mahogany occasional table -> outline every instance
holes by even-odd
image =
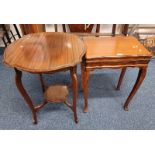
[[[88,112],[88,82],[90,74],[91,71],[95,69],[108,68],[123,68],[124,72],[122,71],[118,84],[117,88],[119,88],[122,81],[123,77],[124,76],[126,67],[137,67],[139,68],[139,72],[137,80],[133,88],[124,105],[124,110],[128,111],[128,106],[131,100],[137,91],[145,77],[147,69],[148,64],[152,56],[150,52],[135,38],[130,36],[117,36],[113,37],[84,37],[83,39],[85,43],[87,51],[86,52],[85,58],[84,58],[81,66],[82,72],[82,87],[84,98],[85,103],[84,112]]]
[[[78,120],[76,111],[76,107],[78,88],[77,80],[76,65],[82,61],[82,58],[85,53],[84,47],[83,43],[79,37],[75,35],[64,33],[60,33],[44,32],[42,33],[36,33],[27,35],[16,41],[6,48],[4,55],[4,63],[11,67],[13,67],[15,71],[15,77],[16,85],[19,91],[25,100],[30,109],[32,113],[33,119],[33,123],[37,123],[37,114],[36,116],[37,111],[41,109],[46,103],[51,102],[63,102],[73,111],[74,115],[74,119],[77,124]],[[32,101],[25,89],[22,83],[22,71],[24,71],[35,74],[40,74],[40,76],[44,97],[43,102],[38,105],[39,106],[34,106]],[[71,105],[67,100],[68,91],[67,86],[56,85],[45,88],[45,84],[41,75],[43,73],[54,73],[60,71],[65,71],[70,70],[72,80],[73,94],[73,102]]]

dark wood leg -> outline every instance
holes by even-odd
[[[57,24],[54,24],[55,32],[58,32],[58,29]]]
[[[116,89],[119,90],[120,90],[120,87],[122,83],[126,70],[126,66],[125,68],[122,68],[122,69],[119,79]]]
[[[47,102],[45,99],[42,103],[34,107],[36,112],[37,112],[45,106],[48,102]]]
[[[16,85],[19,91],[23,97],[30,109],[32,113],[33,121],[34,124],[37,124],[37,119],[36,112],[31,99],[24,88],[22,82],[21,77],[22,79],[22,72],[16,69],[15,70],[16,76],[15,77]]]
[[[78,90],[78,86],[77,73],[76,74],[77,67],[73,67],[70,71],[71,73],[72,83],[73,97],[73,107],[74,117],[75,123],[78,123],[77,111],[76,110],[77,100]]]
[[[85,74],[84,69],[84,65],[85,64],[81,63],[81,87],[83,92],[84,88],[84,76],[85,78],[84,72]]]
[[[128,111],[128,106],[133,97],[136,93],[143,81],[145,77],[147,69],[146,67],[143,67],[139,69],[139,73],[135,84],[131,92],[126,101],[124,105],[124,110],[127,111]]]
[[[88,112],[88,82],[90,74],[90,71],[86,69],[84,71],[83,86],[83,90],[84,100],[84,111],[85,113]]]
[[[46,88],[44,82],[42,74],[39,74],[39,76],[40,80],[43,93],[44,93]]]

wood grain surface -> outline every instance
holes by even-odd
[[[45,100],[49,102],[55,102],[57,103],[61,102],[65,102],[69,93],[67,86],[63,85],[52,85],[48,87],[44,94]]]
[[[84,112],[88,112],[88,83],[90,75],[90,72],[96,69],[109,68],[122,68],[122,72],[120,76],[117,88],[119,90],[127,67],[138,67],[139,69],[139,73],[135,84],[132,90],[125,103],[124,104],[124,110],[128,111],[128,107],[130,103],[130,102],[138,90],[144,79],[146,74],[148,64],[152,56],[152,55],[136,38],[129,36],[116,36],[114,37],[86,37],[83,39],[85,43],[87,51],[86,54],[85,58],[83,60],[81,68],[82,72],[81,71],[82,77],[82,87],[84,98]]]
[[[78,36],[72,34],[62,33],[48,32],[44,32],[42,33],[36,33],[27,35],[16,41],[6,48],[5,52],[4,53],[4,63],[10,66],[11,67],[26,71],[33,73],[44,73],[49,72],[67,67],[72,67],[82,61],[82,58],[85,53],[84,43],[83,42]]]
[[[86,59],[98,58],[111,57],[117,58],[122,57],[143,57],[143,56],[147,57],[151,57],[152,55],[137,39],[131,36],[116,36],[114,37],[97,37],[99,38],[93,37],[86,37],[83,39],[86,45],[87,51],[86,55]]]

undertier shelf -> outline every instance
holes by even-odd
[[[65,102],[67,100],[67,96],[69,95],[68,87],[65,85],[53,85],[49,86],[46,90],[44,94],[44,97],[47,102],[52,102],[56,103]]]

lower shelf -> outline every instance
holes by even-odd
[[[46,90],[44,94],[44,97],[47,102],[54,102],[56,103],[65,102],[69,93],[68,88],[67,86],[63,85],[52,85],[50,86],[46,89]]]

